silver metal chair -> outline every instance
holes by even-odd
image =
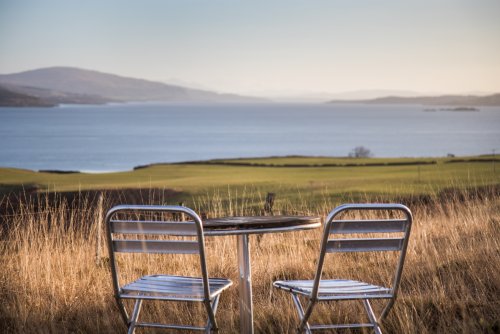
[[[137,327],[148,327],[199,330],[209,333],[218,329],[215,317],[221,292],[233,284],[230,280],[221,278],[208,278],[205,255],[204,236],[202,222],[199,216],[191,209],[181,206],[139,206],[122,205],[114,207],[108,211],[106,218],[107,232],[112,277],[116,300],[122,316],[128,328],[128,333],[133,333]],[[133,281],[122,284],[119,279],[118,264],[115,253],[150,253],[173,254],[191,254],[199,256],[201,267],[201,277],[190,277],[159,274],[143,276]],[[205,327],[198,326],[139,322],[138,320],[143,300],[183,301],[190,302],[202,302],[205,307],[208,317]],[[125,298],[135,300],[135,304],[131,316],[127,311],[124,302]],[[173,217],[187,217],[188,221],[174,221]]]
[[[325,225],[316,272],[314,280],[301,280],[279,281],[273,282],[275,287],[291,293],[300,321],[298,333],[304,332],[309,334],[314,330],[320,330],[371,327],[377,334],[381,333],[380,323],[387,315],[394,303],[397,295],[412,223],[412,214],[406,206],[399,204],[345,204],[334,209],[328,216]],[[379,252],[382,251],[399,252],[397,263],[392,281],[387,287],[351,279],[321,279],[325,257],[326,253],[363,252]],[[325,301],[342,301],[345,300],[362,300],[370,323],[348,324],[312,325],[308,321],[316,304]],[[397,212],[403,213],[404,218],[393,219],[389,218],[379,219],[342,219],[338,217],[350,211],[361,211],[359,210],[385,211],[388,216]],[[378,317],[374,314],[370,299],[384,299],[389,300]],[[299,296],[304,296],[307,300],[306,309],[302,306]],[[348,235],[363,234],[365,238],[353,238]],[[383,232],[385,237],[372,237]],[[393,237],[396,233],[399,237]],[[333,234],[334,238],[330,238]]]

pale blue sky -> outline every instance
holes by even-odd
[[[72,66],[161,81],[167,81],[173,78],[220,91],[243,93],[339,92],[364,89],[396,89],[426,92],[441,92],[459,93],[475,91],[500,92],[500,0],[342,1],[244,1],[144,0],[140,1],[106,0],[31,0],[0,0],[0,73],[9,73],[49,66]]]

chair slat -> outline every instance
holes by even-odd
[[[374,325],[369,323],[362,323],[358,324],[344,324],[324,325],[312,325],[310,326],[311,330],[317,330],[338,329],[346,329],[374,327]]]
[[[199,243],[195,241],[168,240],[170,241],[156,240],[113,240],[113,247],[115,252],[134,253],[152,253],[175,254],[199,254]]]
[[[181,222],[161,221],[163,222],[155,221],[142,221],[120,220],[111,220],[111,227],[112,233],[131,234],[166,234],[182,236],[191,236],[197,233],[195,224],[192,222]]]
[[[203,286],[199,287],[189,287],[189,289],[184,288],[175,286],[165,287],[155,285],[135,283],[128,286],[122,288],[123,291],[127,292],[131,291],[152,292],[170,294],[182,294],[197,297],[203,296]]]
[[[404,238],[370,238],[368,239],[332,239],[328,240],[326,248],[326,252],[354,252],[377,251],[397,251],[401,250],[403,244]]]
[[[333,220],[329,233],[336,234],[366,233],[390,233],[405,232],[407,227],[408,221],[405,219],[387,219],[383,220]]]

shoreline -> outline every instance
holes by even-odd
[[[446,164],[451,163],[493,163],[500,162],[500,158],[490,154],[480,154],[482,155],[448,157],[444,156],[430,157],[377,157],[363,158],[341,157],[315,156],[293,155],[254,157],[225,158],[202,160],[198,160],[174,162],[161,162],[137,165],[130,169],[118,170],[111,170],[63,169],[52,168],[42,169],[32,169],[20,167],[4,166],[0,166],[0,169],[7,169],[22,170],[39,173],[64,175],[73,174],[107,174],[131,172],[153,167],[164,166],[187,165],[221,166],[244,167],[285,168],[335,168],[366,167],[415,166],[436,165],[439,161]],[[299,162],[280,162],[280,160],[289,160],[291,159]]]

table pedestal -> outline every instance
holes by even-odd
[[[207,219],[203,223],[205,236],[218,236],[237,235],[237,250],[239,274],[239,296],[240,318],[240,334],[253,334],[254,330],[253,319],[251,272],[250,247],[249,240],[250,234],[258,234],[288,232],[299,230],[304,230],[316,228],[321,226],[321,222],[320,217],[312,216],[252,216],[248,217],[227,217]]]
[[[250,249],[249,238],[249,234],[241,234],[237,236],[237,248],[239,268],[239,286],[240,300],[239,304],[240,312],[240,333],[245,334],[254,334],[253,325],[253,315],[251,275]]]

